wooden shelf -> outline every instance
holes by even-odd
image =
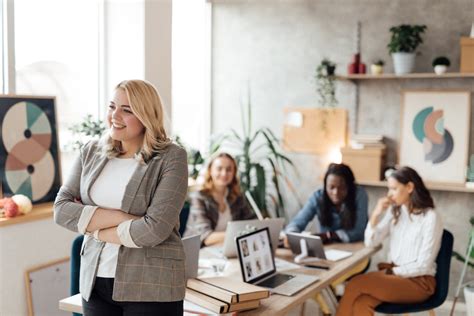
[[[464,185],[447,184],[441,183],[431,183],[427,182],[425,183],[428,189],[438,191],[446,191],[459,192],[474,193],[474,188],[467,187]],[[387,182],[385,181],[357,181],[358,184],[366,186],[381,187],[387,187]]]
[[[33,210],[29,213],[25,215],[22,215],[11,218],[0,218],[0,227],[23,223],[31,221],[34,221],[47,218],[51,218],[53,215],[53,203],[44,203],[40,204],[34,205]]]
[[[474,78],[474,73],[446,73],[441,75],[437,75],[434,73],[414,73],[402,75],[397,75],[393,73],[388,73],[386,74],[377,75],[365,74],[341,75],[337,75],[336,78],[342,80],[375,80],[398,79],[436,79],[459,78]]]

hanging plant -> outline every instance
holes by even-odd
[[[319,96],[319,102],[320,106],[325,107],[335,107],[338,102],[335,96],[335,73],[336,65],[328,59],[324,58],[321,62],[317,67],[315,76],[316,84],[316,90]]]

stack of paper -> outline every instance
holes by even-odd
[[[382,135],[360,134],[356,134],[351,137],[350,143],[350,147],[354,149],[375,148],[385,148],[384,140],[384,136]]]

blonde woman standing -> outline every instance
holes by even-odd
[[[68,229],[86,235],[81,250],[80,290],[83,300],[84,316],[115,315],[131,316],[136,315],[182,315],[185,288],[184,252],[179,233],[179,214],[184,202],[187,190],[187,168],[186,151],[170,142],[163,125],[163,107],[158,93],[154,86],[143,80],[127,80],[118,84],[108,107],[107,118],[109,132],[98,142],[90,142],[83,147],[70,176],[59,192],[54,205],[54,218],[56,223]]]

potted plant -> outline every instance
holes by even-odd
[[[82,120],[82,121],[71,126],[69,129],[72,133],[75,139],[71,144],[72,150],[78,150],[86,143],[91,140],[95,139],[99,139],[101,135],[102,135],[106,128],[104,121],[100,119],[95,119],[91,114],[87,114]]]
[[[380,59],[378,60],[372,64],[371,65],[371,73],[374,75],[379,75],[383,74],[383,70],[384,62],[382,59]]]
[[[416,52],[417,47],[423,42],[421,35],[426,31],[426,25],[409,25],[403,24],[398,26],[394,26],[390,28],[391,35],[391,39],[387,47],[392,55],[396,74],[404,74],[412,72],[414,68]]]
[[[438,75],[440,75],[446,72],[448,67],[450,66],[450,61],[447,57],[443,56],[438,56],[440,57],[437,57],[433,60],[432,65],[434,68],[434,72]]]
[[[252,124],[251,105],[249,100],[245,111],[244,106],[241,106],[242,112],[242,134],[233,129],[226,133],[219,135],[212,145],[211,153],[216,152],[222,145],[226,144],[238,149],[238,151],[235,157],[238,167],[241,187],[242,192],[249,192],[261,211],[264,217],[270,217],[269,206],[268,202],[273,202],[274,214],[278,217],[282,216],[287,217],[283,196],[284,192],[291,192],[301,208],[303,204],[300,202],[296,191],[287,174],[289,166],[296,173],[296,168],[291,160],[284,154],[280,148],[279,141],[268,127],[263,127],[255,131],[252,128]]]
[[[335,63],[326,58],[325,57],[317,67],[315,76],[317,91],[319,95],[320,101],[320,106],[325,107],[335,107],[337,104],[337,100],[335,96],[335,75],[334,77],[336,67]]]

